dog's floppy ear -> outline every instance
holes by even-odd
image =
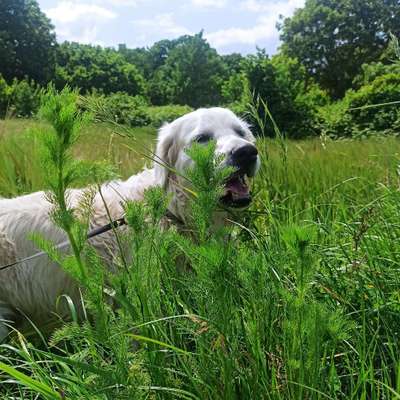
[[[178,142],[177,144],[179,127],[177,124],[172,123],[163,125],[159,130],[154,162],[155,174],[157,183],[164,188],[166,188],[170,176],[173,172],[178,155],[179,149]]]

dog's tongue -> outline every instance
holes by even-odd
[[[243,183],[240,179],[236,178],[238,179],[233,179],[227,182],[225,188],[229,191],[235,194],[240,195],[248,195],[249,191],[249,189],[247,185]]]

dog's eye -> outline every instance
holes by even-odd
[[[234,127],[234,130],[237,135],[242,138],[244,138],[246,135],[245,131],[242,128],[238,127]]]
[[[213,139],[213,135],[211,134],[199,134],[194,140],[195,142],[202,143],[206,143]]]

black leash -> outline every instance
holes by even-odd
[[[87,240],[121,226],[126,225],[126,221],[124,217],[113,221],[101,227],[95,229],[91,231],[87,234]],[[33,255],[9,264],[0,267],[0,271],[2,271],[22,263],[43,256],[47,255],[47,253],[42,251]],[[54,248],[58,249],[65,247],[69,245],[69,241],[61,243]]]
[[[113,221],[108,224],[93,230],[87,235],[87,239],[89,239],[107,232],[115,228],[117,228],[121,226],[126,225],[126,221],[124,217],[121,218]]]

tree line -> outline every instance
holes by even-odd
[[[304,7],[297,10],[291,18],[281,19],[278,25],[282,44],[277,54],[270,57],[260,48],[255,55],[243,56],[239,54],[220,55],[205,39],[202,32],[194,35],[185,35],[172,40],[162,40],[149,47],[132,49],[123,44],[115,48],[110,48],[66,42],[58,44],[52,23],[40,9],[36,0],[3,0],[0,4],[0,113],[12,105],[23,116],[35,111],[41,87],[51,83],[60,89],[67,85],[78,88],[83,95],[97,95],[113,106],[117,102],[125,103],[126,115],[120,118],[122,122],[144,123],[145,117],[133,118],[129,115],[129,107],[170,107],[174,105],[197,107],[220,105],[228,106],[240,114],[245,115],[250,101],[258,97],[258,112],[267,120],[265,134],[274,136],[273,124],[269,122],[263,103],[267,106],[280,129],[290,137],[297,138],[324,133],[333,136],[365,135],[377,132],[397,133],[400,126],[399,107],[393,104],[377,109],[361,107],[381,103],[393,103],[400,99],[400,76],[399,53],[396,38],[400,36],[400,0],[306,0]]]

